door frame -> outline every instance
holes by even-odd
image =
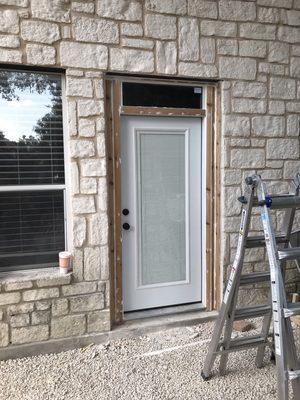
[[[204,136],[205,174],[205,184],[204,215],[205,225],[204,234],[205,238],[203,256],[203,304],[206,310],[217,309],[220,303],[221,293],[221,245],[220,228],[221,224],[220,215],[220,164],[221,160],[220,141],[220,87],[218,82],[209,82],[151,77],[123,75],[105,75],[105,102],[108,190],[109,235],[110,257],[110,308],[112,325],[123,323],[122,263],[121,188],[121,148],[120,144],[121,116],[128,115],[197,117],[202,119],[202,127]],[[188,86],[201,86],[203,90],[203,109],[183,109],[121,106],[121,84],[125,81],[129,82],[154,83]]]

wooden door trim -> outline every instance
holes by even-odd
[[[206,249],[204,262],[206,275],[206,310],[217,309],[220,303],[221,278],[220,257],[221,250],[220,241],[220,147],[220,87],[214,84],[210,85],[205,85],[206,95],[205,117],[201,115],[206,126],[206,227]],[[121,155],[120,135],[121,129],[121,116],[124,109],[121,105],[121,83],[119,79],[114,80],[110,78],[105,82],[106,102],[106,134],[109,188],[108,193],[110,228],[110,298],[111,320],[112,324],[122,323],[123,319],[122,267],[121,214],[121,167],[120,163]],[[197,84],[204,86],[201,82]]]

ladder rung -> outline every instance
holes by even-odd
[[[265,246],[265,238],[262,234],[261,236],[251,236],[246,239],[246,248],[250,248],[261,247]],[[277,234],[275,237],[277,243],[285,243],[286,241],[286,236],[283,234]]]
[[[270,195],[271,201],[271,209],[295,208],[300,206],[300,196],[295,195],[291,194],[287,194],[285,195]],[[253,197],[253,206],[256,207],[260,206],[257,197]]]
[[[257,272],[253,273],[250,273],[242,275],[241,274],[240,285],[247,285],[257,283],[266,282],[270,281],[270,273],[268,272]]]
[[[300,302],[295,302],[297,303],[288,303],[288,307],[283,310],[285,318],[288,318],[295,315],[300,315]]]
[[[288,376],[290,380],[292,380],[296,379],[300,377],[300,370],[296,370],[292,371],[288,371]]]
[[[235,320],[239,320],[249,318],[254,318],[263,316],[267,314],[271,311],[270,305],[257,305],[259,306],[246,307],[240,308],[235,310],[234,318]]]
[[[241,338],[231,339],[228,349],[222,349],[222,346],[224,346],[224,342],[220,342],[219,344],[217,353],[227,353],[237,351],[241,351],[246,349],[250,347],[255,347],[259,346],[263,344],[270,345],[270,342],[265,338],[260,335],[256,335],[252,336],[244,337]]]
[[[300,257],[300,247],[296,247],[292,248],[287,248],[279,250],[278,251],[278,255],[280,260],[292,260],[299,259]]]

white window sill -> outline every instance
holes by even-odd
[[[57,285],[66,284],[70,284],[72,272],[70,272],[67,274],[61,274],[58,267],[52,267],[50,268],[33,269],[16,271],[2,272],[0,274],[0,283],[4,284],[9,283],[19,283],[23,282],[36,281],[38,287],[49,286],[53,283],[53,286]]]

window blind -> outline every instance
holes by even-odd
[[[0,270],[41,267],[56,264],[58,259],[58,252],[65,249],[64,189],[65,191],[62,104],[61,75],[16,71],[8,71],[0,70]]]

